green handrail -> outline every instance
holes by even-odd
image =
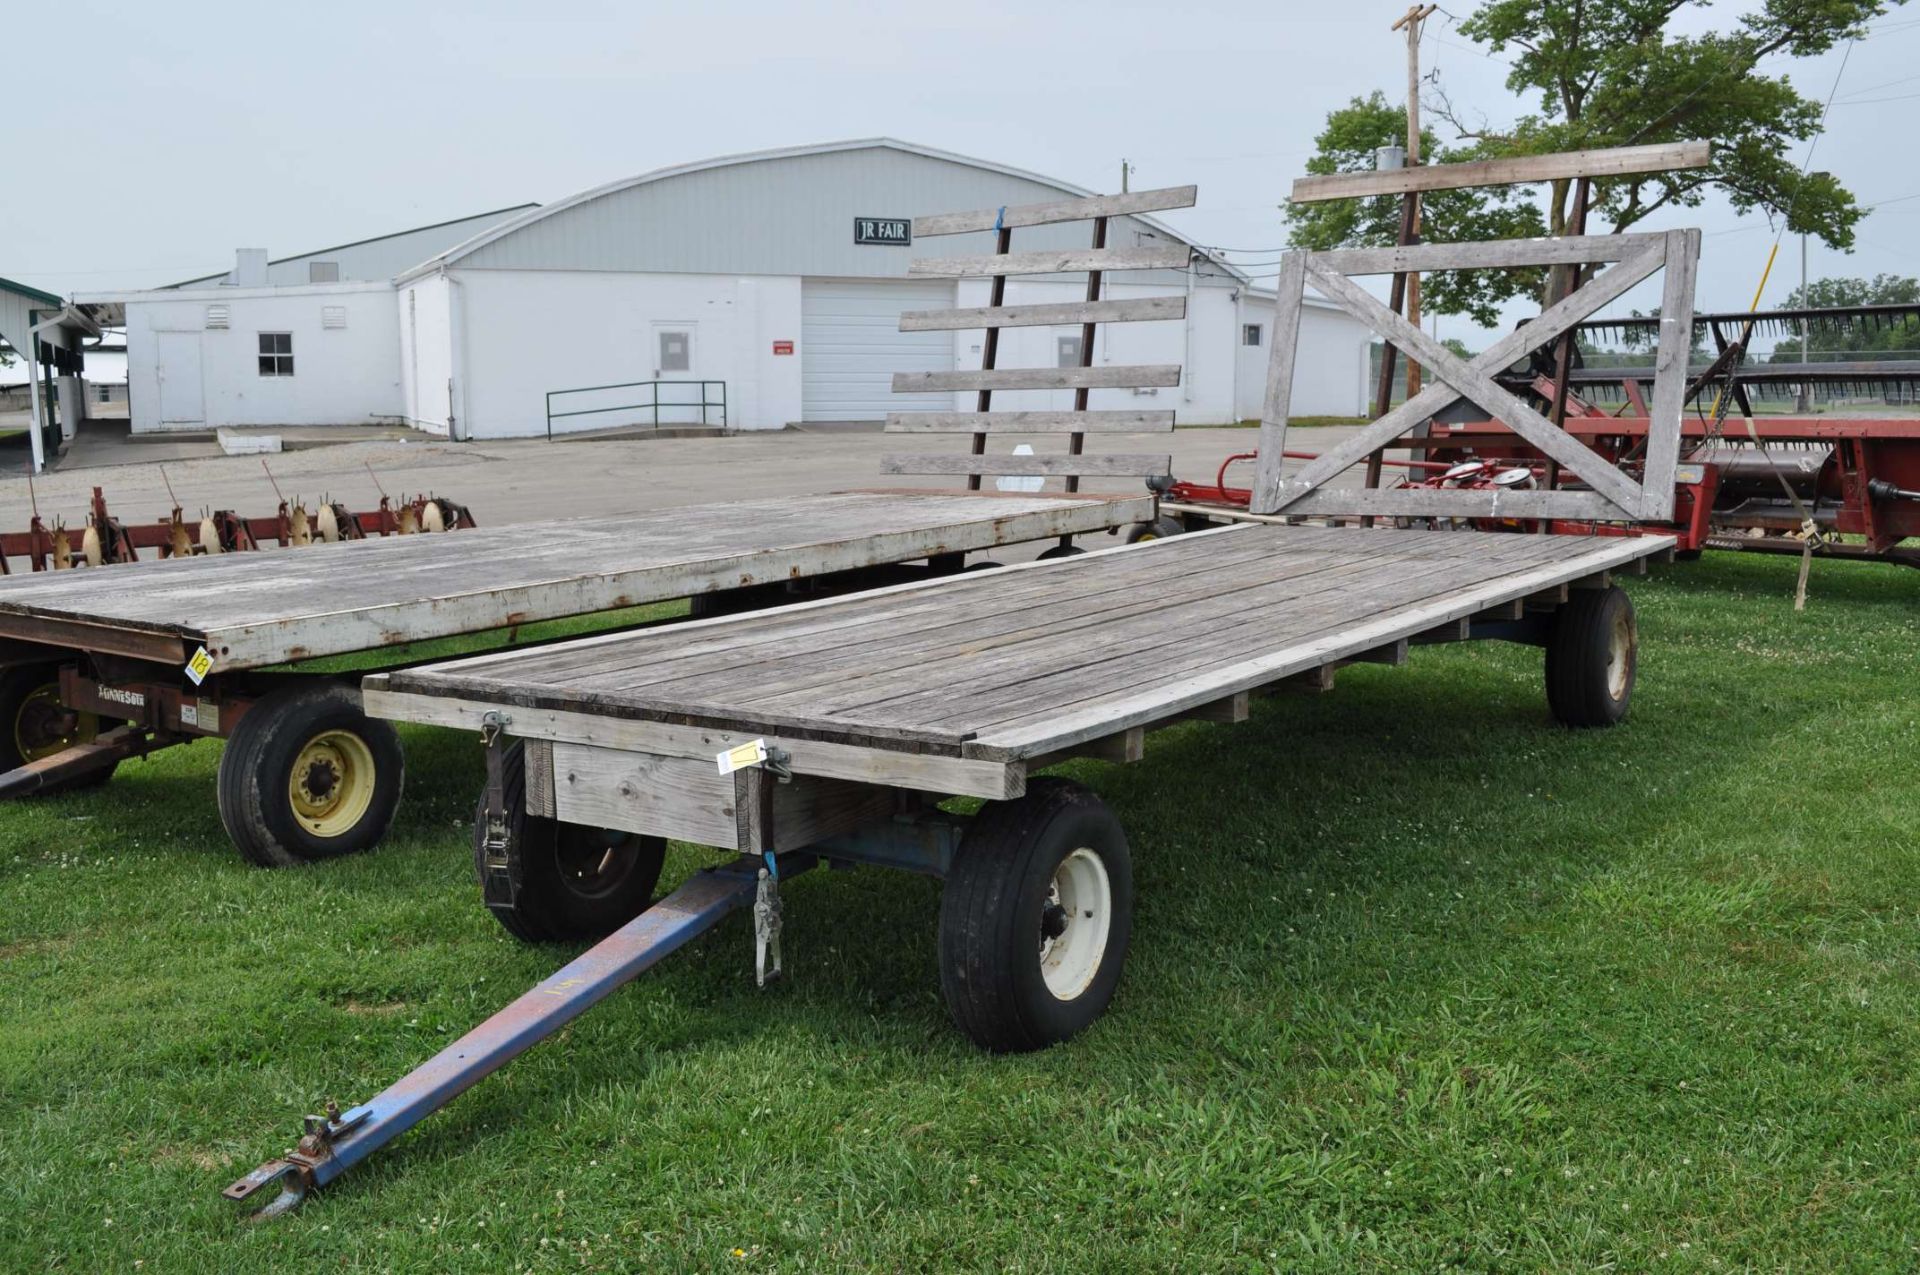
[[[728,425],[726,383],[722,380],[655,380],[554,390],[546,392],[547,438],[553,438],[553,423],[556,419],[624,411],[649,410],[654,414],[650,425],[656,429],[660,427],[659,413],[662,408],[700,408],[700,425],[709,426],[709,409],[718,408],[720,413],[719,425],[724,428]],[[555,397],[610,391],[620,389],[646,389],[652,391],[647,401],[600,407],[555,411]],[[659,389],[664,386],[699,386],[699,401],[661,401]],[[719,386],[718,400],[711,399],[709,387]]]

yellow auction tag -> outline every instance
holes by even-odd
[[[719,773],[725,775],[740,769],[758,765],[766,761],[768,754],[765,739],[756,739],[719,753],[716,757]]]
[[[200,686],[213,667],[213,660],[205,647],[201,645],[185,665],[186,676],[196,686]]]

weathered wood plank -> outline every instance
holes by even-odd
[[[1110,696],[1119,688],[1153,684],[1273,649],[1281,631],[1287,641],[1300,641],[1378,615],[1419,606],[1509,569],[1467,559],[1445,562],[1395,556],[1372,564],[1356,563],[1331,571],[1194,600],[1177,608],[1150,609],[1086,632],[1092,641],[1071,642],[1081,634],[1040,632],[1034,642],[975,657],[967,663],[968,682],[985,685],[939,696],[919,689],[879,698],[887,688],[833,690],[813,701],[812,711],[860,700],[884,706],[884,714],[846,711],[849,720],[883,719],[921,721],[985,735],[1019,719],[1050,715]],[[1522,568],[1542,557],[1532,546],[1502,546],[1492,551]],[[1206,633],[1205,641],[1192,640],[1191,633]],[[782,699],[797,708],[802,700]]]
[[[1097,738],[1064,750],[1032,759],[1028,764],[1029,771],[1035,771],[1067,761],[1084,758],[1104,761],[1115,764],[1131,764],[1143,760],[1145,729],[1137,726],[1108,736]]]
[[[737,627],[775,637],[744,645],[727,640],[730,624],[683,656],[679,629],[604,644],[657,653],[635,664],[601,655],[597,667],[574,667],[566,653],[580,642],[523,654],[479,657],[446,668],[511,665],[520,683],[611,688],[643,700],[656,694],[682,700],[746,697],[763,706],[810,712],[864,703],[924,688],[929,669],[964,669],[971,680],[990,687],[1029,662],[1022,651],[1051,647],[1056,663],[1069,668],[1122,651],[1144,651],[1141,674],[1149,679],[1181,660],[1192,643],[1159,632],[1165,621],[1206,633],[1208,651],[1217,651],[1230,626],[1254,645],[1271,645],[1272,624],[1246,614],[1267,584],[1288,580],[1289,625],[1312,613],[1299,599],[1312,594],[1329,595],[1350,609],[1399,576],[1444,589],[1448,574],[1468,570],[1478,579],[1506,554],[1538,558],[1564,552],[1568,542],[1506,536],[1476,546],[1481,537],[1390,533],[1370,539],[1316,529],[1290,529],[1294,552],[1274,553],[1272,538],[1246,534],[1251,528],[1223,529],[1086,556],[1072,573],[1033,563],[1023,581],[1008,579],[1021,568],[896,595],[820,606],[816,615],[857,621],[845,627],[792,618],[791,609],[743,619]],[[401,679],[445,681],[448,673],[397,674]],[[944,714],[952,695],[932,696],[933,706]],[[831,704],[809,693],[826,687]]]
[[[384,688],[389,675],[374,675],[364,683],[363,697],[369,716],[478,732],[487,712],[504,708],[513,719],[508,732],[516,738],[599,745],[625,751],[699,760],[717,775],[716,754],[757,737],[788,752],[794,772],[900,788],[945,792],[994,799],[1017,797],[1025,791],[1023,769],[967,759],[792,738],[745,731],[724,731],[654,721],[543,708],[520,702],[531,697],[505,693],[486,701],[442,695],[392,691]]]
[[[1091,367],[999,369],[911,372],[895,372],[891,389],[897,393],[942,391],[1007,390],[1043,390],[1077,388],[1131,388],[1170,387],[1180,385],[1181,367],[1177,364],[1159,365],[1119,365]]]
[[[1656,370],[1643,472],[1641,518],[1652,521],[1671,519],[1675,500],[1674,479],[1677,468],[1692,331],[1692,318],[1700,242],[1699,230],[1676,230],[1668,233],[1659,338],[1656,350]]]
[[[1272,513],[1279,507],[1283,475],[1285,445],[1295,368],[1301,312],[1304,300],[1306,254],[1292,251],[1283,258],[1276,286],[1276,303],[1255,476],[1250,499],[1250,513]]]
[[[896,412],[887,415],[885,431],[892,433],[1003,433],[1026,434],[1062,432],[1097,433],[1140,433],[1172,431],[1176,424],[1173,410],[1141,411],[1119,409],[1080,411]]]
[[[912,220],[915,237],[929,237],[1084,220],[1193,207],[1197,200],[1197,186],[1191,185],[1140,191],[917,217]]]
[[[1181,556],[1162,553],[1141,556],[1144,561],[1165,560],[1179,569],[1169,577],[1102,571],[1110,586],[1082,593],[1088,580],[1052,573],[1041,580],[1049,588],[1023,594],[1012,606],[997,588],[976,599],[919,616],[870,613],[862,626],[828,635],[814,634],[790,642],[769,642],[692,662],[670,658],[668,680],[654,681],[654,665],[618,674],[623,684],[648,695],[657,687],[690,698],[725,693],[729,680],[750,679],[755,696],[816,710],[852,705],[924,688],[928,669],[964,667],[969,680],[990,686],[1000,675],[1005,656],[1044,645],[1069,666],[1090,662],[1141,623],[1153,628],[1155,613],[1180,610],[1182,624],[1196,615],[1188,607],[1227,594],[1244,600],[1252,589],[1282,581],[1295,581],[1300,592],[1338,590],[1366,574],[1366,561],[1311,553],[1236,560],[1225,554],[1197,569]],[[834,695],[831,705],[804,698],[823,689]]]
[[[556,817],[564,822],[658,836],[725,849],[736,848],[733,777],[719,774],[712,758],[696,759],[648,755],[568,742],[554,742],[553,747]]]
[[[1207,704],[1202,704],[1181,714],[1181,719],[1206,721],[1233,724],[1247,720],[1250,715],[1250,692],[1242,691]]]
[[[523,742],[526,809],[528,814],[548,818],[556,817],[552,744],[547,740],[529,739]]]
[[[1710,161],[1711,146],[1704,140],[1610,148],[1601,148],[1455,164],[1413,166],[1394,170],[1319,175],[1297,178],[1289,198],[1294,204],[1481,186],[1490,186],[1702,168]]]
[[[1106,272],[1159,269],[1186,270],[1194,251],[1184,243],[1096,249],[1062,249],[942,258],[919,258],[909,261],[908,275],[918,277],[948,277],[959,278],[1087,272],[1094,271]]]
[[[759,689],[792,684],[784,669],[805,659],[808,677],[877,672],[885,661],[938,661],[960,646],[972,655],[1004,635],[1031,627],[1036,606],[1044,603],[1047,621],[1056,627],[1138,609],[1144,596],[1164,606],[1218,591],[1223,573],[1233,573],[1236,585],[1249,565],[1268,567],[1273,575],[1309,574],[1345,560],[1310,552],[1276,556],[1269,547],[1242,536],[1204,555],[1204,570],[1190,554],[1140,553],[1135,545],[1097,551],[1086,558],[1117,556],[1064,591],[1058,574],[1027,563],[995,573],[958,608],[947,586],[903,586],[901,592],[874,591],[844,605],[816,603],[806,616],[792,606],[692,632],[686,624],[656,635],[661,641],[589,639],[507,657],[495,656],[457,662],[430,674],[437,682],[462,669],[485,676],[491,668],[510,667],[517,682],[614,687],[641,693],[657,686],[682,696],[699,694],[700,678],[710,674],[752,679]],[[1197,535],[1182,538],[1189,548],[1201,546]]]
[[[1178,320],[1186,316],[1186,298],[1180,295],[1049,304],[906,311],[900,315],[900,331],[938,331],[1082,324]]]
[[[1321,665],[1347,651],[1366,648],[1428,628],[1457,614],[1469,614],[1568,573],[1568,564],[1559,562],[1497,578],[1431,605],[1348,626],[1303,644],[1291,644],[1230,666],[1146,688],[1052,718],[981,736],[967,745],[968,756],[1009,760],[1045,753],[1131,725],[1155,721],[1234,690],[1248,689]],[[1596,547],[1589,556],[1593,563],[1624,561],[1651,547],[1623,537],[1617,546]]]
[[[401,670],[376,681],[397,691],[445,694],[457,681],[578,675],[588,668],[605,671],[606,678],[624,677],[629,670],[698,660],[707,668],[739,668],[749,647],[772,652],[764,658],[783,658],[806,647],[781,645],[788,641],[829,643],[844,651],[851,633],[878,619],[895,633],[916,613],[934,616],[934,624],[972,623],[1003,608],[1023,609],[1028,598],[1059,592],[1049,562],[1032,561],[1011,564],[994,573],[992,586],[970,601],[962,615],[952,614],[952,581],[907,583],[869,590],[857,596],[819,599],[760,613],[675,624],[671,634],[612,633],[531,650],[494,652],[424,668]],[[1144,544],[1122,545],[1092,551],[1078,559],[1082,564],[1101,563],[1100,580],[1136,584],[1156,570],[1188,570],[1181,556],[1143,554]],[[1183,550],[1205,552],[1213,539],[1232,542],[1222,560],[1231,563],[1239,552],[1258,554],[1268,551],[1240,527],[1220,527],[1178,538]]]
[[[1456,538],[1436,536],[1413,552],[1372,559],[1362,553],[1337,553],[1319,568],[1296,559],[1313,555],[1276,555],[1255,570],[1212,571],[1202,562],[1194,586],[1134,597],[1131,607],[1067,616],[1060,603],[1042,603],[1010,630],[944,651],[884,648],[867,656],[858,670],[826,670],[826,677],[785,671],[763,693],[782,710],[857,720],[917,721],[942,731],[994,727],[1007,717],[1052,711],[1062,703],[1109,692],[1113,687],[1152,683],[1188,668],[1270,648],[1279,637],[1423,599],[1498,572],[1493,563],[1508,558],[1530,562],[1554,555],[1538,538],[1514,537],[1470,555]],[[930,681],[928,669],[956,669],[951,679]],[[1070,590],[1077,581],[1063,572],[1062,586]]]
[[[964,455],[891,454],[881,457],[881,473],[923,475],[1077,476],[1138,477],[1169,474],[1171,455],[1127,454],[1027,455],[994,454]]]
[[[664,837],[722,849],[791,850],[887,816],[894,800],[889,789],[868,784],[800,775],[784,785],[758,767],[721,776],[712,760],[658,756],[606,747],[565,742],[552,744],[559,819],[570,823]],[[738,796],[743,783],[770,785],[771,811],[764,810],[756,803],[743,806]],[[771,845],[763,845],[762,829],[771,832]]]
[[[1506,561],[1473,572],[1470,562],[1454,562],[1447,568],[1397,560],[1377,576],[1341,581],[1313,578],[1304,592],[1287,586],[1245,592],[1242,612],[1223,611],[1210,602],[1186,605],[1160,634],[1128,623],[1101,634],[1097,654],[1076,666],[1057,661],[1008,682],[1006,694],[998,688],[949,697],[948,701],[897,699],[886,702],[890,719],[942,721],[964,716],[970,729],[983,738],[1025,721],[1038,721],[1102,702],[1127,689],[1169,682],[1235,663],[1288,644],[1308,643],[1370,619],[1418,611],[1493,577],[1521,573],[1556,556],[1503,547],[1498,552]],[[1205,642],[1179,642],[1181,631],[1189,628],[1207,633]],[[925,704],[928,715],[904,711],[915,701]]]
[[[1456,243],[1435,243],[1377,248],[1337,250],[1312,254],[1314,265],[1344,275],[1367,275],[1464,269],[1507,268],[1519,266],[1602,263],[1624,260],[1647,248],[1664,246],[1665,234],[1626,234],[1619,235],[1573,236]]]
[[[1629,517],[1612,501],[1599,493],[1579,490],[1479,491],[1452,489],[1336,488],[1320,487],[1287,501],[1284,507],[1286,516],[1328,516],[1359,515],[1424,517],[1499,518],[1547,517],[1607,521]]]

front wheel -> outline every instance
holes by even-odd
[[[311,684],[289,684],[257,700],[240,719],[221,756],[216,789],[221,820],[234,844],[248,860],[265,867],[295,866],[369,849],[379,841],[391,823],[401,796],[404,764],[399,738],[390,724],[366,717],[357,691],[347,685],[317,680]]]
[[[1627,716],[1635,683],[1637,663],[1637,626],[1632,603],[1623,589],[1615,586],[1604,589],[1578,590],[1556,611],[1546,650],[1545,677],[1550,710],[1558,721],[1574,728],[1612,727]]]
[[[648,906],[664,865],[665,843],[662,838],[571,824],[529,814],[526,809],[524,743],[510,745],[502,758],[502,785],[508,837],[519,857],[520,881],[513,901],[488,903],[503,928],[524,942],[563,942],[601,938],[640,914]],[[476,876],[486,885],[486,795],[484,788],[476,804],[473,838]]]
[[[996,1052],[1029,1052],[1063,1041],[1087,1027],[1104,1011],[1114,995],[1129,947],[1133,890],[1130,851],[1117,817],[1092,791],[1063,778],[1033,779],[1024,798],[988,804],[968,828],[943,891],[939,929],[942,992],[956,1025],[981,1047]]]

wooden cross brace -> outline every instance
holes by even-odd
[[[1260,513],[1664,520],[1672,515],[1699,240],[1697,229],[1655,233],[1287,254],[1278,280],[1275,330],[1251,511]],[[1491,375],[1550,342],[1663,267],[1666,271],[1648,442],[1638,482],[1496,383]],[[1309,284],[1426,368],[1437,381],[1287,479],[1281,471],[1304,287]],[[1466,397],[1584,482],[1589,490],[1517,491],[1334,489],[1322,485],[1416,427],[1460,397]],[[1614,262],[1583,286],[1470,360],[1460,358],[1350,281],[1352,274]]]

